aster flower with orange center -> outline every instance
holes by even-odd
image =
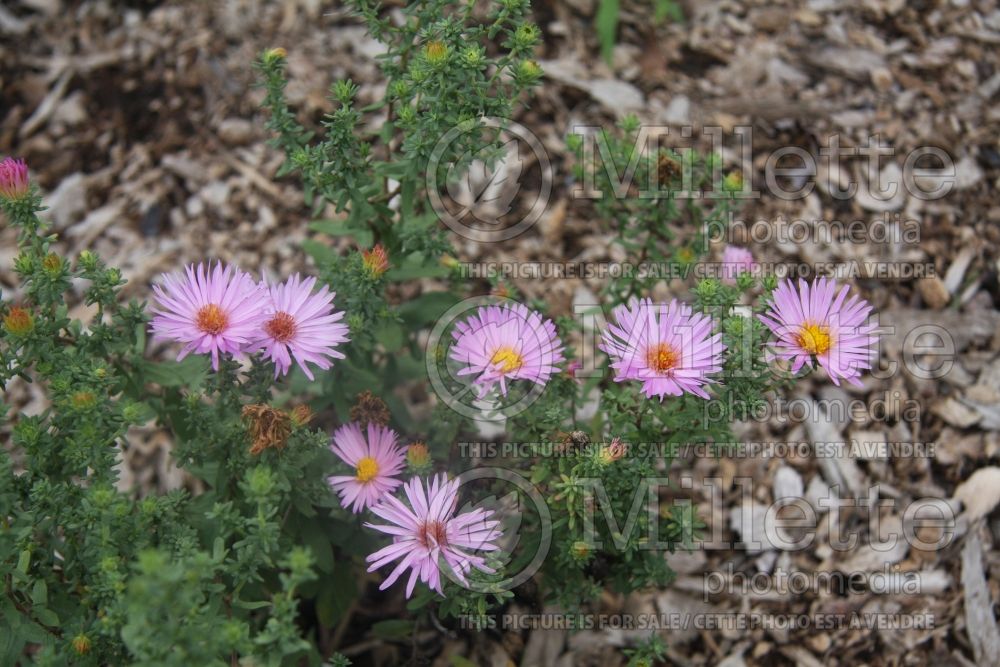
[[[388,589],[405,571],[410,570],[406,591],[407,599],[412,595],[416,581],[420,580],[443,596],[441,573],[450,574],[463,585],[468,585],[466,576],[473,568],[488,573],[494,572],[478,552],[496,551],[502,533],[492,511],[480,508],[457,514],[459,480],[450,480],[441,473],[426,482],[418,477],[411,478],[403,487],[408,504],[391,495],[386,495],[383,501],[372,508],[372,513],[387,521],[389,525],[365,523],[366,527],[391,535],[393,543],[367,556],[369,573],[393,561],[399,561],[379,588]]]
[[[355,474],[346,476],[331,476],[328,480],[332,487],[339,492],[342,506],[356,513],[373,505],[397,488],[402,482],[397,477],[405,465],[406,455],[404,449],[398,444],[399,436],[393,429],[374,423],[368,423],[366,440],[358,423],[347,423],[334,433],[331,449],[343,461],[355,470]]]
[[[8,157],[0,161],[0,197],[10,201],[14,201],[22,198],[29,193],[29,178],[27,165],[24,160]]]
[[[771,344],[771,357],[791,361],[791,372],[798,372],[805,363],[813,359],[825,370],[834,384],[839,385],[842,379],[860,387],[859,377],[862,371],[871,368],[875,355],[877,325],[866,324],[873,307],[868,302],[856,295],[848,299],[849,287],[843,286],[838,293],[836,282],[825,278],[818,278],[811,285],[800,279],[797,290],[792,281],[782,281],[774,291],[768,311],[758,317],[778,339]]]
[[[185,343],[177,358],[182,359],[192,352],[211,355],[213,369],[218,370],[220,354],[234,355],[244,351],[256,338],[265,313],[266,293],[248,274],[221,262],[207,268],[203,264],[187,266],[183,276],[163,274],[163,285],[153,285],[154,301],[151,329],[156,337]]]
[[[715,381],[708,376],[721,370],[724,345],[721,341],[721,334],[712,334],[713,322],[707,315],[693,312],[690,306],[673,300],[668,304],[653,304],[648,298],[619,306],[613,310],[614,323],[609,323],[603,334],[601,348],[611,357],[611,366],[615,373],[615,381],[637,380],[643,383],[643,391],[647,397],[672,395],[678,396],[688,392],[708,400],[709,396],[703,387]]]
[[[499,385],[501,393],[506,396],[508,380],[524,379],[543,386],[558,369],[554,365],[564,360],[562,353],[563,348],[552,322],[521,304],[506,304],[480,307],[473,316],[457,325],[453,334],[455,341],[450,350],[449,357],[465,366],[457,372],[459,376],[474,375],[476,383],[481,385],[480,396],[485,396],[494,385]]]
[[[331,367],[331,359],[343,359],[345,355],[335,348],[348,340],[348,326],[340,321],[345,317],[343,311],[335,311],[333,305],[334,294],[325,284],[317,293],[312,293],[317,279],[311,277],[303,280],[297,273],[285,282],[268,287],[270,302],[266,307],[266,316],[263,320],[253,347],[263,350],[265,358],[271,359],[275,365],[275,378],[288,373],[294,360],[310,380],[315,379],[308,364],[313,364],[325,371]]]

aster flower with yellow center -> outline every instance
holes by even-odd
[[[480,385],[480,396],[485,396],[493,386],[499,385],[501,394],[506,395],[508,381],[521,379],[544,385],[558,369],[555,365],[563,360],[563,347],[557,336],[554,324],[522,304],[507,304],[480,307],[473,316],[459,323],[453,333],[454,341],[448,357],[464,366],[458,372],[458,376],[475,375],[474,382]]]
[[[838,292],[836,282],[825,278],[817,278],[811,285],[800,279],[797,289],[793,281],[783,280],[774,291],[768,311],[758,317],[775,334],[776,340],[771,344],[769,353],[772,358],[790,361],[792,373],[797,372],[808,362],[813,360],[826,371],[832,381],[839,386],[841,379],[860,386],[859,376],[863,370],[870,369],[875,357],[876,326],[866,323],[873,308],[868,302],[856,295],[848,299],[849,287],[843,286]]]
[[[353,469],[353,475],[331,476],[328,480],[332,487],[339,492],[342,506],[356,513],[373,505],[396,489],[402,482],[397,477],[404,467],[406,458],[404,449],[398,444],[399,435],[390,428],[370,422],[366,428],[367,439],[358,424],[352,422],[341,427],[334,433],[331,449],[341,460]]]

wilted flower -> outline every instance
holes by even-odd
[[[736,246],[727,245],[723,252],[722,261],[721,282],[732,285],[736,283],[736,279],[743,273],[754,273],[758,267],[750,250]]]
[[[294,426],[299,427],[306,426],[311,420],[313,416],[313,412],[309,406],[305,404],[294,407],[290,413],[290,417]]]
[[[28,169],[24,160],[8,157],[0,161],[0,197],[11,201],[20,199],[29,193],[29,182]]]
[[[153,290],[156,303],[152,309],[154,315],[150,328],[157,336],[185,343],[178,357],[179,361],[190,353],[211,354],[213,369],[218,369],[220,353],[233,355],[243,351],[258,336],[266,304],[266,294],[248,274],[232,267],[218,263],[207,270],[203,264],[186,266],[185,276],[163,275],[163,286],[154,285]]]
[[[345,317],[343,311],[335,311],[333,305],[334,294],[325,284],[316,294],[311,293],[317,280],[312,277],[303,280],[296,274],[283,283],[269,287],[270,303],[253,347],[263,349],[265,357],[271,359],[275,365],[275,376],[287,374],[290,369],[293,357],[310,381],[315,378],[307,364],[311,363],[324,370],[331,368],[331,359],[344,359],[344,354],[336,350],[337,345],[348,341],[348,326],[340,321]]]
[[[356,513],[375,504],[383,497],[395,490],[402,482],[396,478],[403,468],[406,454],[398,444],[398,434],[391,429],[375,423],[368,424],[366,440],[358,423],[348,423],[338,429],[333,436],[332,451],[342,460],[356,470],[354,476],[332,476],[327,480],[340,493],[342,507],[349,507]]]
[[[287,444],[287,440],[291,432],[291,423],[290,416],[285,412],[263,404],[245,405],[242,410],[242,415],[247,424],[252,443],[250,451],[251,455],[257,455],[269,448],[282,449]]]
[[[372,277],[377,278],[383,275],[389,269],[389,263],[387,254],[384,248],[381,244],[377,244],[370,250],[362,251],[362,260],[364,268]]]
[[[627,455],[627,444],[623,443],[619,437],[614,437],[611,442],[601,448],[598,456],[601,463],[607,465],[621,459]]]
[[[521,379],[544,385],[558,369],[554,366],[563,360],[562,349],[554,324],[522,304],[506,304],[480,307],[473,316],[457,325],[453,334],[455,341],[449,352],[450,358],[467,366],[458,371],[459,376],[476,375],[475,382],[482,385],[481,396],[485,395],[494,384],[499,384],[502,395],[507,394],[507,381]]]
[[[365,390],[356,397],[356,403],[351,407],[349,415],[352,422],[356,422],[364,429],[368,424],[373,423],[384,426],[389,424],[390,418],[390,412],[385,402],[370,391]]]
[[[393,536],[393,543],[368,556],[369,573],[393,561],[400,561],[381,585],[380,590],[388,589],[408,568],[410,572],[405,595],[410,598],[418,578],[439,594],[443,594],[440,574],[445,567],[463,584],[467,584],[466,575],[473,567],[488,574],[494,572],[475,551],[493,551],[499,548],[495,543],[501,536],[498,521],[492,519],[492,511],[480,508],[456,515],[459,480],[448,481],[443,473],[426,482],[414,476],[403,486],[409,505],[388,494],[382,502],[372,508],[372,512],[392,525],[364,524],[368,527]]]
[[[791,281],[783,280],[774,291],[769,310],[758,318],[778,337],[772,345],[773,357],[792,361],[792,372],[796,372],[808,361],[813,358],[825,369],[834,384],[839,385],[841,379],[860,386],[859,374],[870,367],[875,356],[876,326],[865,324],[873,308],[870,304],[856,295],[847,300],[848,287],[843,285],[838,294],[836,282],[820,277],[810,285],[801,279],[797,289]]]
[[[694,313],[688,305],[673,300],[668,304],[654,304],[648,299],[619,306],[613,310],[615,324],[610,323],[604,332],[601,348],[611,357],[611,366],[615,371],[615,381],[637,380],[642,382],[646,397],[673,395],[677,396],[687,392],[709,399],[703,385],[715,382],[707,375],[721,371],[722,356],[725,346],[721,341],[721,334],[712,334],[712,320],[704,314]]]
[[[34,322],[30,312],[27,310],[18,306],[13,306],[4,317],[3,321],[4,327],[8,332],[14,335],[21,336],[26,335],[32,331],[34,327]]]

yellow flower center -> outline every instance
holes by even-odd
[[[375,459],[370,457],[363,457],[358,463],[356,469],[356,478],[359,482],[366,483],[373,479],[379,473],[379,466]]]
[[[831,339],[828,327],[807,322],[803,324],[796,336],[796,341],[799,346],[808,353],[812,355],[819,355],[828,351],[831,346]]]
[[[660,343],[650,347],[647,351],[647,362],[649,367],[659,373],[666,373],[672,370],[677,366],[678,356],[673,347],[665,343]]]
[[[524,360],[522,356],[511,347],[506,346],[498,349],[493,355],[490,361],[491,364],[500,366],[500,371],[504,374],[515,372],[523,366]]]
[[[200,308],[196,316],[196,325],[199,330],[207,334],[216,335],[220,334],[228,325],[228,317],[224,311],[217,305],[213,304],[209,304]]]

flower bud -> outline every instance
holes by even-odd
[[[15,306],[11,308],[3,320],[4,328],[11,334],[17,336],[26,336],[34,329],[34,321],[29,311],[20,307]]]
[[[272,66],[280,63],[287,58],[287,50],[281,47],[273,47],[264,51],[262,55],[262,60],[265,65],[270,65]]]
[[[570,554],[575,561],[583,562],[589,559],[592,553],[589,545],[582,541],[575,541],[570,548]]]
[[[740,192],[743,188],[743,177],[742,172],[735,170],[732,171],[724,177],[722,185],[724,191],[729,192]]]
[[[449,49],[445,44],[437,40],[429,42],[425,47],[424,54],[427,62],[433,66],[440,66],[447,62],[449,54]]]
[[[30,192],[28,170],[25,161],[8,157],[0,161],[0,197],[9,201],[16,201],[24,198]]]
[[[48,253],[42,261],[42,267],[44,271],[52,277],[56,277],[61,273],[63,265],[60,257],[54,253]]]
[[[72,644],[73,649],[78,655],[82,656],[88,654],[92,647],[91,641],[85,634],[81,633],[73,637]]]
[[[363,265],[367,273],[373,278],[379,278],[389,269],[389,263],[387,254],[384,248],[381,244],[377,244],[370,250],[362,251],[362,259]]]
[[[421,442],[413,442],[407,449],[406,457],[409,465],[413,472],[424,472],[431,466],[431,458],[427,446]]]

